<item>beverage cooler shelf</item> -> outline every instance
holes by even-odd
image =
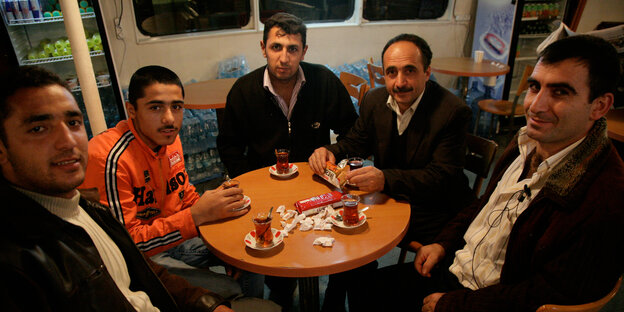
[[[10,26],[18,26],[38,24],[51,23],[64,21],[63,16],[56,16],[52,17],[45,17],[25,19],[17,19],[7,20],[7,24]],[[95,12],[89,12],[87,13],[81,13],[81,17],[84,19],[95,18]]]
[[[37,65],[49,63],[59,62],[73,60],[73,56],[72,55],[68,55],[66,56],[50,57],[42,59],[26,60],[22,60],[22,65]],[[99,56],[103,56],[104,55],[103,51],[91,51],[90,54],[91,57]]]

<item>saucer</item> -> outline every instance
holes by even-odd
[[[273,243],[271,246],[265,247],[256,244],[255,235],[256,235],[255,230],[253,230],[246,234],[244,241],[246,245],[247,246],[253,249],[260,250],[266,250],[271,249],[277,246],[283,242],[284,236],[284,235],[281,230],[279,230],[275,228],[271,228],[271,229],[273,236]]]
[[[336,212],[336,214],[332,215],[330,219],[333,224],[341,228],[356,228],[362,225],[366,222],[366,216],[363,212],[359,212],[359,222],[356,224],[351,226],[345,225],[343,221],[342,220],[343,210],[341,209]],[[339,214],[341,218],[337,218],[337,214]]]
[[[277,173],[276,166],[277,165],[270,166],[269,169],[270,174],[278,177],[283,178],[289,177],[298,172],[298,168],[296,164],[292,163],[289,163],[289,172],[284,174],[281,174]]]
[[[250,204],[251,203],[251,199],[246,195],[244,195],[243,202],[244,200],[244,204],[240,208],[232,209],[232,211],[237,212],[235,211],[240,211],[247,208]]]

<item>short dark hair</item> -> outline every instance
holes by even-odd
[[[265,44],[267,43],[268,35],[271,29],[276,26],[282,29],[287,34],[299,34],[301,35],[303,47],[307,46],[306,45],[306,36],[307,28],[302,19],[294,15],[287,13],[281,12],[273,15],[268,19],[264,23],[263,41]]]
[[[565,38],[554,42],[549,45],[542,51],[538,54],[538,62],[549,65],[555,64],[569,59],[573,59],[587,67],[590,93],[588,98],[589,102],[606,93],[613,93],[620,78],[620,65],[615,48],[608,42],[601,38],[588,35],[578,35]]]
[[[131,77],[128,89],[128,100],[136,109],[137,100],[145,96],[144,89],[155,83],[170,84],[174,84],[179,86],[182,92],[182,96],[184,97],[184,88],[178,76],[174,72],[167,68],[156,65],[150,65],[138,69]]]
[[[38,88],[53,85],[58,85],[70,91],[67,85],[58,75],[43,68],[35,66],[23,66],[3,71],[0,75],[0,138],[6,145],[6,132],[4,128],[4,121],[10,116],[12,109],[8,102],[8,98],[12,96],[21,89],[28,88]]]
[[[422,38],[416,35],[412,34],[407,34],[403,33],[389,40],[383,49],[381,56],[383,65],[383,58],[386,51],[391,45],[397,42],[404,41],[411,42],[418,47],[422,55],[423,69],[425,72],[429,67],[431,62],[432,56],[432,52],[427,42]]]

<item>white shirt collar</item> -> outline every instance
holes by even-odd
[[[287,119],[290,120],[291,115],[294,108],[299,91],[306,81],[304,73],[300,64],[299,66],[297,76],[297,80],[294,87],[291,97],[287,105],[286,99],[284,99],[276,93],[272,85],[269,74],[268,65],[265,68],[263,79],[263,87],[274,95],[277,100],[280,107]]]
[[[397,117],[397,124],[398,134],[401,135],[403,134],[410,122],[425,92],[424,88],[423,91],[417,99],[411,104],[409,108],[404,111],[406,112],[401,113],[399,106],[395,99],[390,95],[389,95],[386,103],[389,108],[396,113]]]

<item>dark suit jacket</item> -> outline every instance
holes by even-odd
[[[395,198],[411,202],[412,212],[410,230],[406,238],[427,242],[431,241],[448,219],[473,199],[463,168],[465,159],[465,136],[472,112],[461,100],[433,81],[428,81],[422,98],[404,134],[408,143],[406,147],[408,169],[397,169],[397,164],[392,163],[391,153],[396,152],[389,149],[391,139],[393,120],[396,116],[386,104],[389,95],[385,88],[373,89],[365,95],[360,108],[360,116],[351,130],[344,139],[335,144],[326,147],[340,160],[347,155],[366,157],[373,155],[375,166],[383,171],[385,178],[384,192]]]

